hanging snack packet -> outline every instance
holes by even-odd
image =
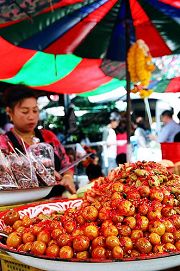
[[[7,190],[11,189],[18,188],[18,186],[15,179],[13,174],[11,170],[10,164],[8,160],[4,155],[0,149],[0,190]]]
[[[30,159],[24,155],[23,155],[12,154],[8,156],[8,160],[9,159],[12,171],[16,179],[17,183],[20,188],[25,189],[29,188],[38,187],[39,185],[37,177],[35,173],[35,170]]]
[[[36,172],[43,182],[44,183],[49,186],[55,185],[56,184],[55,175],[54,156],[54,152],[53,148],[50,144],[46,143],[38,143],[33,145],[32,145],[27,149],[30,158],[36,170]]]

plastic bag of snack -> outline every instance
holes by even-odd
[[[32,145],[27,149],[30,159],[31,159],[34,166],[38,175],[45,184],[49,186],[53,185],[56,183],[55,176],[54,156],[54,152],[53,148],[50,144],[46,143],[39,143],[37,144]]]
[[[10,162],[11,169],[16,179],[17,183],[19,187],[24,189],[29,188],[38,187],[39,185],[38,180],[36,175],[35,170],[30,159],[27,156],[23,155],[12,154],[8,156],[8,159]]]
[[[12,173],[9,161],[0,150],[0,190],[15,188],[18,188],[18,186],[14,177],[13,173]]]

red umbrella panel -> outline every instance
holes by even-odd
[[[34,88],[51,92],[68,94],[77,93],[89,93],[89,95],[94,95],[108,92],[121,86],[125,86],[125,80],[120,80],[111,77],[104,74],[100,67],[102,60],[100,59],[88,59],[79,57],[72,54],[62,55],[55,55],[22,48],[13,45],[1,38],[0,39],[0,58],[3,69],[0,70],[0,81],[15,84],[22,83]]]
[[[0,69],[0,81],[15,84],[22,83],[34,88],[51,92],[69,94],[80,94],[84,96],[91,96],[100,94],[111,91],[120,87],[126,87],[125,72],[125,64],[123,63],[119,66],[119,62],[116,62],[117,65],[111,66],[108,61],[108,67],[102,64],[102,59],[92,59],[82,58],[71,54],[59,55],[55,55],[28,49],[21,48],[13,45],[1,38],[0,39],[0,58],[3,69]],[[169,62],[169,57],[157,58],[155,62],[160,72],[156,72],[150,86],[158,92],[167,92],[171,91],[180,93],[178,76],[179,72],[179,60],[178,56],[173,56]],[[115,77],[119,75],[119,70],[123,71],[121,80]],[[103,70],[107,71],[112,76],[106,76]]]
[[[125,27],[127,20],[130,26],[129,37],[131,43],[138,39],[143,39],[149,47],[152,56],[154,57],[166,55],[179,54],[180,48],[180,39],[178,35],[180,12],[175,1],[141,0],[129,0],[130,8],[130,12],[127,12],[126,0],[86,0],[82,1],[74,0],[50,1],[51,5],[44,1],[23,1],[18,1],[19,7],[16,0],[11,10],[15,16],[7,12],[7,1],[1,1],[0,6],[2,11],[0,17],[0,35],[8,41],[8,47],[2,43],[2,48],[8,49],[11,43],[20,47],[18,52],[21,52],[21,58],[14,56],[10,56],[10,51],[2,50],[1,54],[4,65],[2,80],[14,83],[22,82],[34,87],[62,93],[85,93],[85,95],[92,95],[110,91],[118,86],[125,86],[125,62],[126,54]],[[123,81],[113,80],[115,69],[112,74],[112,67],[114,70],[114,63],[118,64],[118,70],[116,69],[116,77]],[[12,66],[12,62],[15,66],[20,65],[16,69]],[[26,53],[22,48],[30,49]],[[44,54],[38,51],[48,52],[48,54]],[[45,75],[48,70],[48,76]]]
[[[44,51],[56,54],[73,53],[81,57],[92,58],[101,58],[105,57],[112,60],[124,61],[125,57],[125,22],[128,18],[131,26],[130,33],[130,41],[133,42],[138,39],[143,39],[150,49],[151,55],[154,57],[172,54],[178,54],[180,51],[180,38],[177,34],[179,27],[180,12],[177,1],[163,0],[129,0],[130,8],[130,13],[128,14],[126,6],[126,0],[84,0],[40,1],[23,0],[19,1],[14,1],[10,10],[7,1],[1,1],[0,6],[1,10],[0,21],[0,35],[13,44],[26,48]]]

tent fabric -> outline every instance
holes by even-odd
[[[74,51],[87,35],[101,20],[109,11],[114,5],[117,1],[116,0],[112,0],[110,1],[106,1],[102,7],[96,9],[92,12],[86,17],[77,24],[62,36],[60,40],[55,41],[54,43],[44,50],[46,52],[55,53],[57,52],[59,47],[61,48],[61,53],[69,53]]]
[[[150,20],[148,16],[141,7],[139,3],[137,1],[133,1],[131,0],[130,3],[135,30],[136,35],[137,39],[143,39],[144,41],[149,47],[151,54],[155,57],[159,56],[168,55],[172,53],[170,49],[166,44],[156,28],[155,28],[153,24]],[[153,39],[153,43],[151,42]],[[156,44],[156,46],[153,45]]]
[[[1,67],[4,67],[0,69],[0,78],[3,79],[12,77],[16,75],[21,68],[36,52],[33,50],[26,50],[22,48],[16,47],[13,45],[4,40],[5,39],[0,38],[0,54],[2,58],[0,58],[1,60]]]
[[[72,54],[53,56],[55,55],[21,48],[13,45],[1,38],[0,39],[0,53],[1,65],[5,68],[0,71],[0,81],[15,84],[22,83],[34,88],[50,92],[71,94],[75,93],[92,92],[92,95],[110,91],[120,86],[125,86],[125,80],[120,81],[104,74],[100,67],[102,60],[100,59],[83,59]],[[25,57],[21,58],[22,54]]]
[[[74,4],[81,2],[83,2],[83,0],[60,0],[62,1],[57,0],[49,1],[45,0],[41,0],[35,1],[29,0],[23,1],[25,0],[12,1],[1,0],[0,3],[0,11],[1,9],[0,21],[1,27],[4,27],[21,21],[27,19],[31,19],[33,15],[42,14],[47,12],[51,12],[58,8],[62,8],[62,7]]]
[[[102,59],[89,59],[76,56],[72,54],[56,55],[20,48],[11,44],[0,37],[0,53],[1,65],[5,68],[0,70],[0,81],[15,84],[22,83],[39,90],[44,90],[50,92],[69,94],[80,94],[83,96],[90,96],[97,95],[111,91],[120,87],[125,87],[126,83],[125,79],[119,80],[110,76],[105,75],[101,68],[102,63]],[[161,87],[158,91],[163,93],[165,89]],[[172,84],[180,82],[175,80]],[[168,91],[173,88],[168,87]],[[176,91],[180,91],[176,86]],[[124,64],[122,68],[124,69]]]
[[[180,8],[180,4],[178,0],[161,0],[159,1],[169,5],[172,5],[173,7]]]
[[[126,0],[90,0],[78,1],[76,0],[52,1],[57,8],[55,9],[50,8],[44,13],[45,7],[44,5],[46,1],[41,0],[39,5],[37,4],[37,9],[32,5],[27,6],[26,2],[31,0],[21,1],[23,7],[27,14],[31,8],[36,10],[31,15],[31,19],[27,18],[21,21],[16,21],[13,25],[5,26],[0,22],[0,35],[13,44],[26,48],[44,51],[56,54],[69,53],[73,53],[81,57],[96,58],[100,58],[104,57],[108,54],[109,59],[122,61],[126,58],[124,53],[125,44],[124,32],[125,30],[126,8]],[[130,38],[132,43],[138,38],[145,40],[150,49],[151,53],[153,57],[170,54],[176,54],[180,52],[180,38],[177,34],[177,30],[179,26],[180,10],[176,5],[176,1],[142,0],[129,0],[131,11],[131,23],[134,29],[131,29]],[[5,19],[10,21],[15,18],[1,11],[1,18],[7,17]],[[73,38],[64,38],[69,36],[69,31],[73,34]],[[3,1],[1,5],[3,10],[6,1]],[[152,38],[150,38],[149,31],[151,31]],[[65,6],[58,7],[61,3]],[[114,47],[117,48],[114,54]],[[73,42],[74,46],[70,47]]]
[[[14,1],[9,10],[7,8],[7,1],[3,0],[0,3],[1,12],[0,17],[0,53],[2,69],[0,69],[0,80],[14,84],[19,83],[23,83],[35,88],[58,93],[78,93],[84,95],[93,95],[109,91],[120,86],[125,86],[125,72],[126,48],[125,35],[126,31],[125,27],[128,23],[130,29],[129,34],[129,38],[131,43],[138,39],[143,39],[147,44],[153,57],[179,54],[180,50],[180,38],[177,32],[179,25],[180,12],[177,1],[163,0],[69,0],[56,0],[48,1],[42,0],[38,1],[24,0]],[[179,80],[173,80],[173,83],[161,84],[165,87],[159,91],[165,92],[167,88],[172,89],[171,85],[176,83],[179,84]],[[119,76],[114,76],[115,71],[119,72]],[[166,81],[174,77],[162,78]],[[129,1],[130,10],[126,7]]]
[[[151,87],[152,85],[152,89],[155,91],[153,92],[164,93],[164,89],[165,91],[165,93],[175,93],[180,92],[180,77],[175,77],[177,78],[168,79],[158,80],[160,81],[156,80],[151,81],[150,86]]]
[[[180,92],[180,77],[175,77],[177,78],[173,78],[169,83],[167,87],[166,92],[174,92],[174,93],[176,92]]]

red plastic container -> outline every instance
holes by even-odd
[[[180,142],[175,142],[171,143],[161,143],[162,157],[162,159],[165,159],[170,160],[175,163],[179,161],[180,161]]]

